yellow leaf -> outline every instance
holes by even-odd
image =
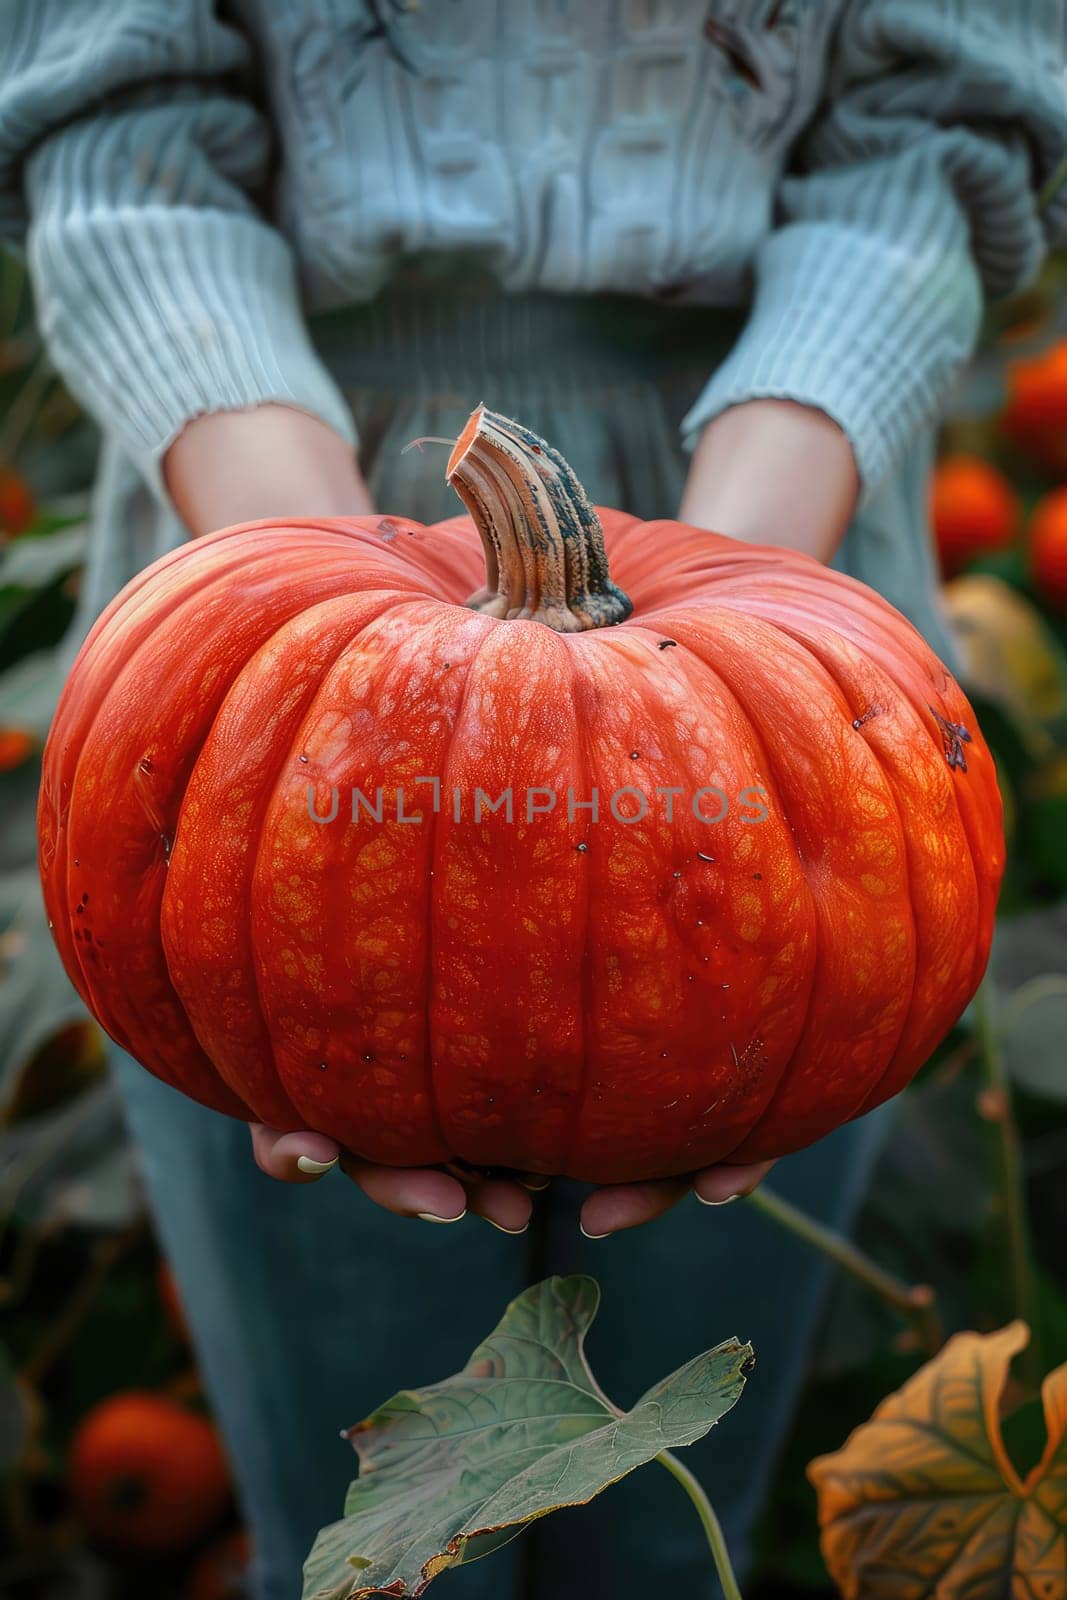
[[[969,689],[999,706],[1015,723],[1031,754],[1038,759],[1048,756],[1056,747],[1057,726],[1067,714],[1067,667],[1051,630],[1035,607],[999,578],[984,574],[970,574],[950,582],[943,591],[946,612],[962,660],[962,677]]]
[[[1022,1479],[1004,1449],[998,1412],[1012,1358],[1029,1343],[1029,1331],[1021,1321],[992,1334],[960,1333],[849,1437],[841,1450],[812,1461],[807,1473],[817,1492],[823,1557],[845,1600],[1067,1600],[1067,1363],[1046,1378],[1042,1391],[1047,1440],[1042,1460]]]

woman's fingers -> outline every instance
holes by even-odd
[[[712,1206],[724,1204],[731,1200],[742,1197],[752,1192],[772,1168],[774,1161],[769,1161],[757,1164],[731,1166],[727,1165],[712,1166],[697,1174],[693,1181],[693,1188],[697,1198],[704,1204]]]
[[[344,1170],[370,1200],[382,1207],[397,1214],[433,1223],[456,1223],[467,1213],[467,1194],[462,1184],[447,1173],[435,1168],[417,1168],[411,1169],[377,1166],[346,1157],[342,1162]]]
[[[396,1214],[438,1224],[460,1221],[469,1210],[503,1232],[521,1234],[528,1226],[532,1210],[532,1195],[517,1182],[483,1175],[473,1170],[425,1168],[408,1169],[377,1166],[342,1154],[335,1141],[311,1131],[281,1133],[263,1124],[250,1126],[254,1158],[262,1171],[278,1180],[293,1183],[313,1183],[340,1162],[344,1171],[372,1202]]]
[[[457,1169],[398,1169],[379,1167],[345,1159],[342,1164],[345,1170],[372,1201],[398,1214],[438,1223],[458,1221],[468,1212],[483,1219],[502,1231],[513,1234],[523,1233],[528,1225],[532,1209],[531,1195],[516,1182],[484,1176],[476,1172]]]
[[[250,1129],[254,1158],[261,1171],[282,1182],[299,1183],[314,1182],[335,1166],[339,1157],[339,1147],[335,1141],[323,1135],[308,1131],[283,1134],[263,1124],[251,1124]]]
[[[455,1167],[448,1171],[435,1168],[406,1169],[377,1166],[345,1156],[342,1168],[371,1201],[394,1213],[433,1223],[458,1222],[469,1211],[504,1232],[517,1235],[526,1232],[533,1210],[532,1188],[542,1182],[536,1175],[524,1174],[519,1182]],[[772,1162],[742,1166],[712,1166],[693,1178],[610,1186],[596,1190],[581,1207],[581,1228],[588,1238],[599,1238],[650,1222],[672,1208],[691,1188],[702,1203],[715,1206],[751,1192],[770,1170]],[[334,1140],[310,1131],[281,1133],[262,1124],[250,1125],[254,1159],[263,1172],[278,1180],[297,1184],[314,1182],[339,1163],[340,1149]]]
[[[520,1234],[526,1231],[532,1214],[533,1202],[530,1192],[517,1181],[471,1176],[466,1182],[469,1209],[501,1231],[511,1234]]]
[[[686,1178],[606,1187],[598,1190],[587,1199],[582,1207],[580,1223],[582,1232],[589,1238],[599,1238],[652,1221],[673,1207],[687,1192],[690,1186]]]
[[[693,1180],[679,1179],[605,1187],[598,1190],[586,1200],[581,1213],[581,1229],[586,1236],[595,1239],[652,1221],[673,1207],[691,1188],[702,1203],[715,1206],[751,1193],[771,1169],[773,1161],[744,1166],[712,1166],[697,1174]]]

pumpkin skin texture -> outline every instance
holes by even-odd
[[[448,468],[472,514],[426,528],[398,517],[264,523],[227,529],[167,555],[128,586],[93,628],[69,679],[45,751],[39,818],[40,862],[49,918],[69,974],[101,1024],[151,1071],[205,1104],[279,1128],[320,1130],[367,1161],[408,1166],[457,1160],[607,1183],[676,1175],[715,1163],[767,1160],[803,1146],[901,1090],[959,1016],[986,968],[1003,857],[1001,806],[991,758],[963,692],[913,628],[872,590],[803,556],[601,508],[596,519],[561,458],[516,425],[476,411]],[[514,810],[472,817],[477,789],[493,800],[510,788]],[[552,791],[554,808],[527,817],[528,791]]]

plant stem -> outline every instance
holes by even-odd
[[[1054,170],[1038,194],[1037,201],[1037,207],[1040,213],[1048,208],[1056,197],[1060,188],[1067,182],[1067,158],[1066,156]]]
[[[880,1266],[844,1236],[818,1221],[763,1184],[747,1197],[749,1203],[769,1218],[827,1256],[916,1326],[931,1354],[935,1353],[944,1341],[935,1307],[933,1290],[926,1284],[910,1285]]]
[[[7,462],[12,461],[35,420],[46,393],[53,380],[53,374],[46,354],[42,351],[37,357],[12,401],[0,431],[0,460]]]
[[[122,1234],[108,1236],[95,1243],[88,1267],[71,1294],[54,1324],[48,1329],[21,1371],[22,1380],[35,1388],[76,1336],[95,1301],[98,1291],[114,1267],[142,1232],[140,1224],[135,1225]]]
[[[655,1457],[680,1483],[694,1505],[707,1537],[725,1600],[743,1600],[732,1565],[722,1528],[706,1493],[696,1477],[671,1451],[664,1451]]]
[[[995,1128],[997,1136],[1006,1247],[1009,1258],[1014,1314],[1029,1325],[1032,1342],[1019,1362],[1030,1382],[1038,1382],[1042,1368],[1036,1340],[1036,1303],[1021,1144],[1010,1085],[1004,1065],[1000,1033],[994,1017],[991,987],[986,979],[975,996],[975,1042],[985,1084],[980,1112]]]

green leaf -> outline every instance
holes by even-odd
[[[496,1330],[474,1351],[463,1372],[424,1390],[401,1392],[348,1433],[360,1459],[360,1478],[350,1486],[343,1520],[321,1531],[305,1566],[304,1600],[356,1600],[383,1592],[397,1597],[418,1596],[445,1569],[483,1556],[517,1535],[525,1524],[558,1508],[582,1504],[663,1451],[696,1442],[737,1402],[753,1363],[752,1348],[733,1339],[691,1361],[651,1389],[628,1413],[619,1413],[599,1390],[585,1359],[582,1343],[599,1305],[599,1286],[587,1276],[546,1279],[513,1301]]]
[[[0,1132],[0,1222],[13,1213],[19,1220],[47,1230],[68,1226],[109,1231],[129,1228],[143,1212],[144,1201],[136,1159],[127,1136],[117,1087],[106,1079],[60,1107],[12,1125]]]
[[[5,672],[0,673],[0,727],[14,727],[26,729],[42,741],[47,734],[64,681],[64,671],[59,652],[55,650],[39,650],[22,658]]]
[[[0,1479],[12,1472],[17,1466],[30,1434],[30,1407],[26,1389],[19,1383],[14,1364],[6,1348],[0,1345]]]
[[[0,586],[26,590],[38,590],[54,583],[68,575],[82,564],[87,546],[87,526],[83,523],[67,524],[61,531],[49,532],[42,537],[35,534],[27,534],[9,543],[0,555]]]
[[[1064,1040],[1067,1035],[1067,977],[1061,973],[1047,973],[1036,977],[1019,988],[1002,1004],[999,1020],[1006,1069],[1015,1082],[1034,1095],[1061,1102],[1067,1101],[1067,1069],[1064,1058]]]
[[[86,1016],[85,1008],[69,981],[49,933],[35,865],[16,873],[0,873],[0,1108],[6,1113],[24,1070],[36,1052],[58,1031]]]
[[[991,970],[997,986],[996,1024],[1001,1038],[1005,1066],[1012,1079],[1031,1094],[1062,1103],[1067,1100],[1067,1077],[1063,1044],[1067,1028],[1067,907],[1059,905],[1000,922],[996,932]]]

